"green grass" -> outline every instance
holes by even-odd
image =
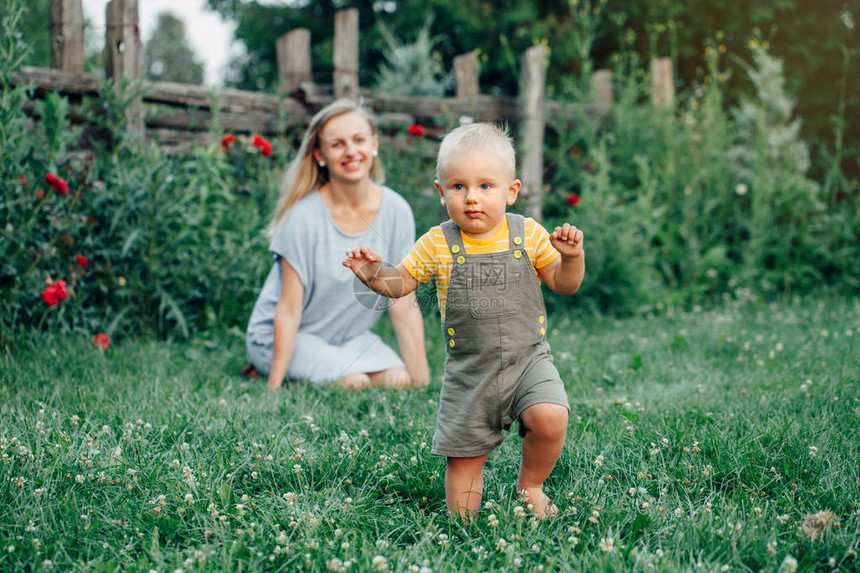
[[[514,489],[521,442],[513,431],[487,463],[483,510],[478,521],[464,526],[444,513],[444,461],[430,455],[442,358],[437,319],[428,318],[427,333],[434,382],[427,390],[346,392],[292,385],[271,397],[261,382],[243,380],[235,374],[245,360],[241,335],[232,331],[182,344],[126,340],[102,354],[76,335],[22,339],[13,357],[3,357],[0,416],[0,570],[162,571],[199,570],[501,571],[506,570],[776,571],[790,554],[803,570],[857,570],[860,516],[860,302],[794,300],[772,305],[747,298],[712,311],[688,312],[665,309],[660,316],[621,320],[554,315],[550,340],[572,404],[567,447],[546,487],[562,515],[542,523],[523,516]]]

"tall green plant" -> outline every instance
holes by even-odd
[[[745,95],[731,112],[738,129],[738,140],[728,151],[727,158],[742,180],[738,184],[747,186],[750,196],[749,243],[745,257],[745,270],[748,276],[758,278],[766,288],[789,289],[798,284],[807,286],[821,278],[816,262],[821,244],[816,236],[814,220],[825,215],[825,206],[820,197],[820,185],[805,176],[810,165],[808,145],[800,139],[801,120],[793,117],[794,102],[785,91],[782,62],[762,47],[756,46],[752,48],[753,64],[746,67],[755,95]]]
[[[440,38],[430,36],[430,27],[433,19],[429,17],[427,23],[418,31],[414,42],[410,43],[401,42],[380,22],[378,26],[388,45],[385,55],[385,62],[381,65],[377,79],[376,89],[386,95],[409,96],[433,96],[440,97],[444,95],[447,76],[444,72],[440,55],[435,48]]]

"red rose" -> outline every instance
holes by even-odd
[[[253,139],[253,145],[259,149],[262,156],[267,157],[271,155],[272,149],[270,143],[261,136],[257,134]]]
[[[37,189],[36,192],[36,194],[39,199],[43,199],[44,197],[44,193],[42,189]]]
[[[424,128],[419,124],[412,124],[407,131],[408,134],[415,137],[424,137],[426,133]]]
[[[59,304],[59,301],[67,299],[66,282],[61,280],[56,283],[46,286],[45,290],[41,294],[41,295],[45,303],[49,306],[53,306]]]
[[[82,267],[86,267],[88,264],[88,259],[83,256],[79,255],[74,256],[76,263]]]
[[[27,181],[27,176],[23,175],[22,175],[18,177],[19,181],[24,188],[28,188],[29,186],[28,182]]]
[[[226,134],[221,139],[221,145],[222,151],[227,152],[232,144],[236,141],[236,137],[230,134]]]
[[[578,206],[580,203],[580,196],[576,193],[570,193],[567,198],[567,202],[572,206]]]
[[[100,347],[102,351],[106,351],[110,344],[110,340],[108,336],[103,333],[99,333],[93,337],[92,344],[97,347]]]
[[[61,178],[50,173],[45,175],[45,181],[47,185],[55,190],[59,195],[64,196],[68,193],[69,190],[67,182]]]

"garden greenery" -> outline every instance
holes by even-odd
[[[576,298],[548,296],[549,304],[613,313],[652,311],[668,298],[685,305],[716,303],[735,296],[738,289],[752,289],[770,297],[813,290],[825,284],[850,293],[860,288],[860,272],[854,261],[860,259],[860,198],[857,181],[845,177],[839,166],[858,152],[844,142],[844,106],[834,110],[834,150],[819,152],[824,182],[810,178],[810,151],[799,135],[799,120],[785,91],[783,66],[764,47],[753,45],[744,58],[752,90],[733,104],[725,97],[725,57],[716,43],[707,48],[708,73],[703,82],[679,94],[671,108],[658,109],[651,105],[643,63],[629,44],[614,59],[615,102],[598,113],[586,71],[572,79],[578,101],[565,103],[547,125],[544,209],[546,227],[568,220],[585,230],[589,262],[585,283]],[[68,100],[54,93],[39,99],[33,89],[14,80],[27,49],[18,30],[22,7],[13,1],[3,15],[0,57],[0,345],[8,349],[21,329],[83,332],[88,335],[188,337],[204,329],[243,327],[269,261],[262,229],[271,212],[280,168],[293,156],[288,136],[269,141],[243,136],[177,155],[131,137],[125,121],[140,87],[124,81],[119,86],[102,78],[100,95],[88,102],[91,122],[103,136],[82,146],[83,129],[71,124]],[[432,186],[436,141],[418,131],[387,127],[381,150],[390,184],[412,203],[419,234],[445,217]],[[579,50],[588,54],[593,38],[584,21]],[[466,118],[443,117],[437,127],[449,127]],[[213,142],[224,135],[212,125]]]

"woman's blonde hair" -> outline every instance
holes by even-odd
[[[267,235],[271,237],[276,233],[280,225],[285,221],[288,214],[298,201],[326,183],[328,173],[327,168],[319,166],[313,155],[314,150],[319,149],[321,131],[329,121],[335,117],[348,113],[356,113],[367,121],[373,135],[377,135],[376,121],[355,101],[348,99],[338,99],[315,114],[309,124],[295,158],[290,164],[282,180],[281,191],[273,216],[266,230]],[[380,184],[384,183],[385,178],[383,166],[378,157],[374,157],[370,175],[373,182]]]

